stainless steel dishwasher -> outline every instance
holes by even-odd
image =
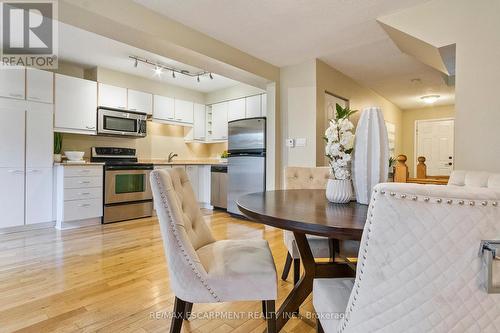
[[[217,208],[227,209],[227,165],[213,165],[211,168],[211,205]]]

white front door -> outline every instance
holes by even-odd
[[[427,172],[427,176],[449,175],[453,169],[454,157],[453,153],[454,141],[454,120],[433,120],[429,121],[425,120],[416,122],[416,158],[423,155],[426,159]],[[416,166],[416,161],[414,162]]]

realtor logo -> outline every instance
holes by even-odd
[[[1,35],[2,41],[1,60],[3,65],[20,66],[28,66],[40,68],[57,68],[57,20],[57,2],[53,0],[39,1],[33,0],[29,2],[21,1],[5,1],[1,2]]]

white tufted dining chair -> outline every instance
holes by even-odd
[[[374,189],[366,223],[362,238],[356,279],[315,279],[313,290],[313,304],[319,319],[318,331],[347,333],[356,332],[443,332],[500,332],[500,294],[488,294],[485,289],[486,277],[482,259],[478,254],[481,240],[500,240],[500,174],[491,174],[459,171],[451,174],[449,186],[390,183],[377,185]]]
[[[285,170],[285,189],[326,189],[327,182],[330,175],[330,167],[287,167]],[[353,241],[334,241],[324,237],[313,235],[307,235],[307,237],[312,253],[315,258],[329,258],[333,260],[336,252],[342,252],[342,256],[357,257],[359,242]],[[285,230],[283,234],[285,244],[287,248],[288,252],[282,276],[282,280],[286,280],[293,262],[293,280],[295,285],[300,277],[300,256],[294,239],[293,232]]]
[[[202,215],[187,175],[183,169],[175,168],[166,170],[154,170],[151,174],[151,185],[168,264],[171,287],[176,297],[170,332],[180,332],[183,320],[188,318],[193,303],[207,303],[256,300],[263,301],[263,309],[268,319],[268,332],[275,332],[275,301],[277,297],[277,281],[275,265],[267,241],[256,239],[234,240],[215,240]]]

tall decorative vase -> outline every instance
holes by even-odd
[[[362,204],[369,204],[373,187],[379,183],[386,182],[388,178],[389,160],[389,147],[387,130],[381,108],[371,107],[364,109],[362,113],[356,129],[356,136],[353,161],[352,166],[352,174],[354,187],[357,201]]]
[[[352,191],[352,184],[350,179],[340,180],[330,178],[327,183],[326,194],[328,201],[335,203],[347,203],[351,200],[353,192]]]

